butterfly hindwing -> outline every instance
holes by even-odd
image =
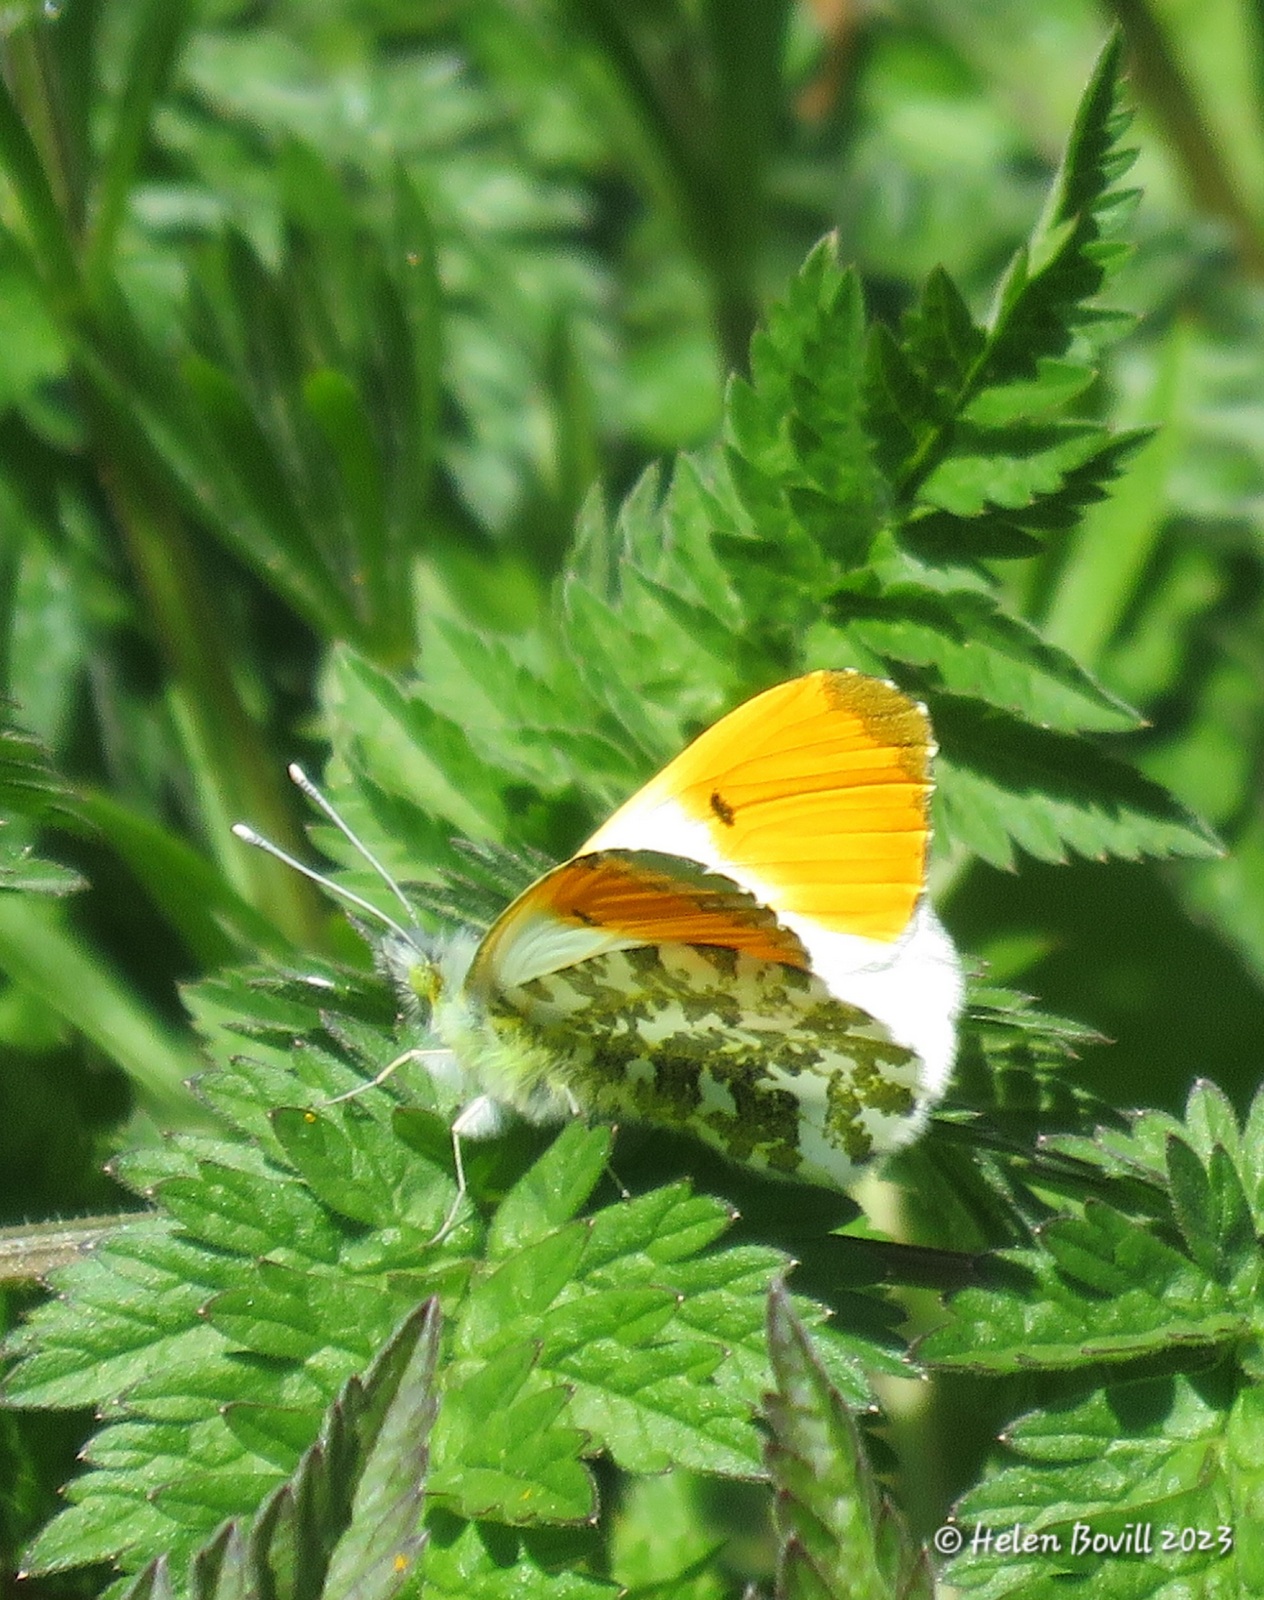
[[[543,878],[512,905],[481,946],[468,981],[499,1044],[485,1064],[488,1090],[533,1115],[569,1104],[597,1117],[641,1120],[693,1132],[735,1160],[809,1181],[840,1185],[875,1151],[889,1150],[912,1136],[920,1107],[918,1058],[868,1013],[835,997],[809,967],[802,944],[747,892],[697,863],[652,852],[609,851],[577,858]]]
[[[608,952],[499,991],[488,1004],[488,1018],[510,1052],[523,1060],[541,1049],[549,1059],[551,1082],[594,1117],[643,1121],[691,1132],[736,1161],[808,1182],[844,1185],[873,1153],[892,1149],[913,1136],[919,1109],[919,1063],[913,1052],[893,1042],[884,1027],[856,1007],[837,1001],[810,972],[725,947],[659,944]]]

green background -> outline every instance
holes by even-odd
[[[334,912],[228,833],[239,818],[301,849],[303,810],[283,777],[290,758],[321,768],[331,647],[346,641],[384,671],[406,671],[433,616],[455,613],[494,637],[521,638],[541,617],[592,486],[616,506],[650,463],[715,436],[727,373],[744,368],[755,322],[822,233],[834,228],[876,315],[894,321],[932,267],[946,265],[982,315],[999,269],[1034,221],[1091,63],[1111,25],[1122,23],[1130,52],[1141,205],[1113,300],[1140,317],[1092,388],[1091,410],[1116,426],[1159,424],[1108,501],[1019,572],[996,563],[1010,603],[1144,712],[1150,726],[1113,744],[1217,828],[1230,850],[1219,862],[936,865],[940,907],[964,949],[1002,978],[1110,1037],[1073,1069],[1105,1101],[1179,1108],[1195,1075],[1212,1074],[1243,1107],[1257,1084],[1264,1023],[1264,408],[1264,18],[1252,4],[949,3],[787,6],[775,0],[504,0],[183,6],[71,0],[62,8],[10,9],[2,51],[14,109],[0,134],[0,692],[51,755],[50,806],[5,830],[13,861],[27,843],[87,880],[63,901],[0,897],[0,1223],[114,1208],[126,1199],[101,1168],[115,1148],[197,1115],[181,1083],[199,1064],[177,985],[263,953],[355,951]],[[47,1482],[65,1473],[67,1439],[43,1423]],[[553,817],[555,854],[582,837]],[[31,1514],[49,1502],[38,1474],[28,1487]]]

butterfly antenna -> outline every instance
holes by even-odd
[[[410,923],[415,920],[414,911],[397,881],[377,857],[351,828],[334,806],[297,763],[291,763],[287,769],[289,777],[300,790],[338,829],[362,858],[370,865],[394,895]]]
[[[316,884],[328,893],[352,905],[389,928],[413,948],[417,947],[416,935],[372,903],[317,871],[258,833],[246,824],[234,823],[231,832],[244,842],[263,851]]]

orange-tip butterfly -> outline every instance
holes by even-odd
[[[732,1159],[786,1178],[845,1188],[868,1160],[909,1143],[944,1090],[952,1067],[963,984],[958,956],[926,896],[933,738],[926,710],[886,682],[852,671],[816,671],[756,695],[710,727],[609,818],[572,858],[530,884],[481,937],[460,934],[440,944],[391,923],[409,943],[410,985],[424,998],[438,1049],[419,1052],[440,1076],[455,1076],[467,1100],[453,1131],[459,1137],[488,1137],[503,1125],[506,1109],[538,1123],[579,1115],[664,1125],[696,1135]],[[297,772],[295,777],[332,816],[332,809]]]

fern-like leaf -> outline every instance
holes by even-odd
[[[769,1295],[768,1338],[777,1390],[765,1398],[765,1412],[771,1436],[764,1452],[776,1492],[776,1520],[780,1538],[776,1600],[932,1600],[933,1580],[925,1552],[914,1544],[900,1516],[876,1483],[858,1428],[828,1378],[780,1286],[775,1286]]]
[[[243,1526],[297,1469],[340,1385],[364,1370],[418,1301],[438,1293],[448,1321],[428,1482],[431,1524],[455,1550],[461,1524],[490,1520],[509,1529],[585,1527],[597,1510],[589,1457],[603,1453],[629,1473],[656,1473],[673,1466],[742,1478],[759,1472],[759,1441],[750,1421],[767,1380],[763,1295],[788,1258],[763,1244],[721,1244],[734,1219],[729,1207],[678,1182],[601,1205],[591,1195],[605,1180],[611,1132],[572,1124],[554,1138],[533,1129],[465,1150],[469,1203],[440,1240],[456,1191],[449,1126],[455,1103],[420,1065],[404,1064],[386,1086],[332,1103],[398,1054],[403,1038],[376,1014],[374,989],[327,971],[281,981],[221,980],[193,997],[221,1063],[200,1086],[234,1137],[183,1136],[122,1158],[117,1171],[155,1207],[59,1275],[60,1296],[39,1307],[11,1343],[7,1398],[29,1406],[95,1405],[107,1419],[85,1450],[86,1471],[68,1487],[68,1504],[27,1553],[33,1572],[110,1560],[134,1572],[167,1551],[172,1581],[227,1517]],[[868,1402],[863,1363],[890,1368],[889,1338],[833,1332],[821,1307],[801,1300],[800,1315],[815,1328],[833,1382],[856,1404]]]
[[[362,1378],[348,1379],[322,1420],[318,1439],[305,1450],[292,1476],[271,1494],[248,1525],[229,1521],[192,1557],[186,1592],[192,1600],[243,1600],[263,1593],[286,1600],[389,1600],[411,1579],[425,1541],[421,1511],[430,1432],[435,1413],[434,1379],[439,1321],[436,1301],[408,1315]],[[164,1556],[151,1563],[125,1591],[122,1600],[173,1600],[170,1561]]]

